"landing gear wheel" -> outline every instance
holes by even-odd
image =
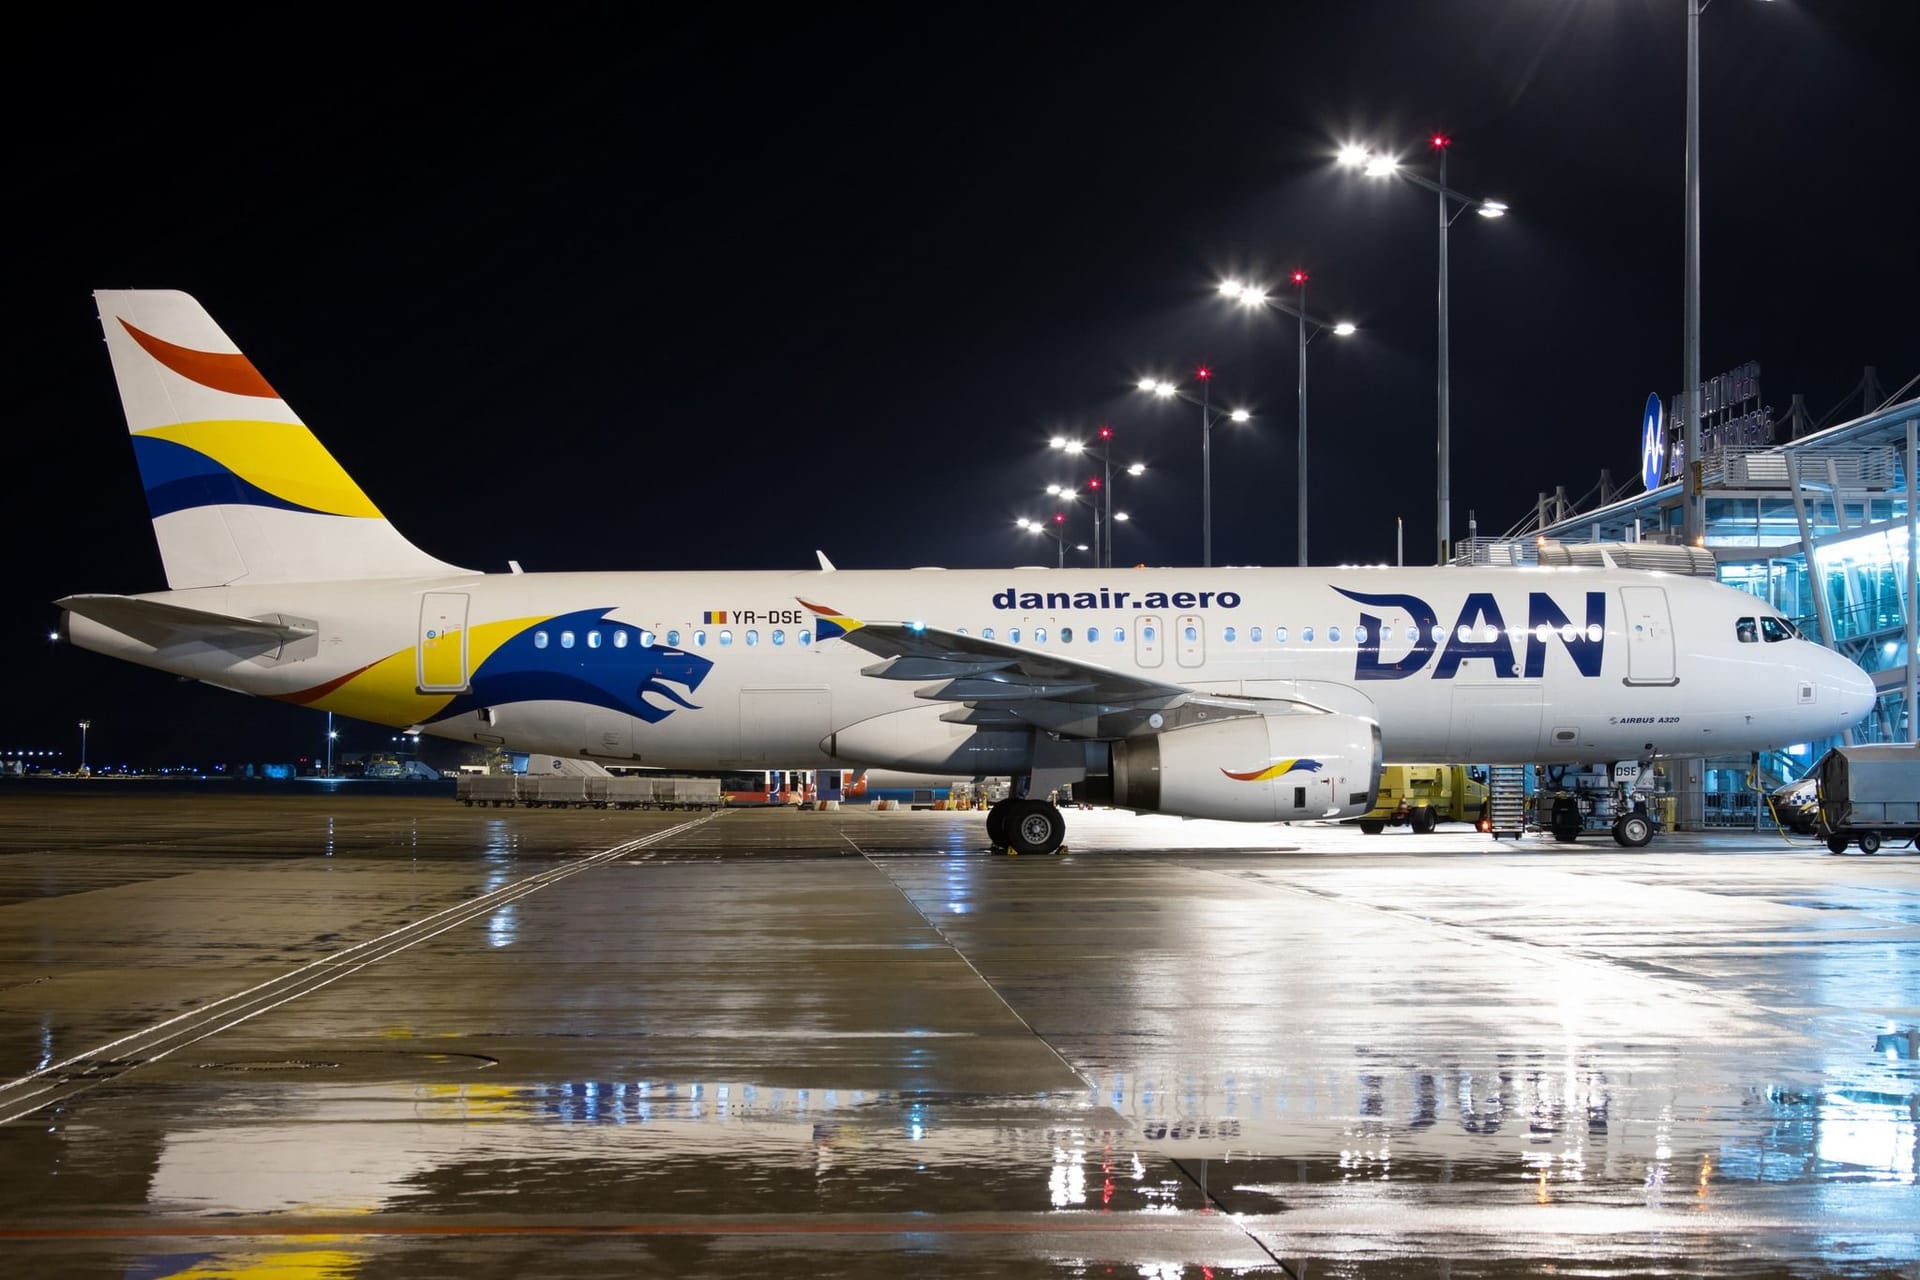
[[[1613,838],[1622,846],[1632,848],[1640,848],[1649,844],[1652,834],[1652,824],[1647,816],[1637,813],[1630,813],[1620,818],[1613,824],[1612,831]]]
[[[987,810],[986,829],[990,842],[994,848],[1004,848],[1007,844],[1007,830],[1009,814],[1009,807],[1017,802],[1009,800],[994,804]]]
[[[1044,855],[1055,853],[1064,842],[1065,830],[1064,818],[1053,804],[1037,800],[1010,802],[1011,811],[1005,826],[1006,846],[1010,851],[1023,854]]]
[[[1413,832],[1417,834],[1428,834],[1435,830],[1438,819],[1431,809],[1423,807],[1413,810],[1409,817],[1409,823]]]
[[[1575,841],[1583,828],[1584,820],[1577,803],[1570,798],[1560,797],[1555,800],[1551,809],[1550,830],[1556,841],[1563,843],[1571,843]]]
[[[1875,831],[1868,831],[1861,834],[1858,841],[1859,846],[1862,853],[1871,855],[1877,852],[1881,844],[1881,839],[1879,833]]]
[[[1827,846],[1832,854],[1844,854],[1850,842],[1844,836],[1836,835],[1831,835],[1826,840]]]

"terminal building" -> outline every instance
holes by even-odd
[[[1626,497],[1608,493],[1605,478],[1592,510],[1544,494],[1524,536],[1462,542],[1455,563],[1599,563],[1602,549],[1618,563],[1709,575],[1769,602],[1808,636],[1853,659],[1871,675],[1880,693],[1873,713],[1849,735],[1851,743],[1916,741],[1916,436],[1920,434],[1920,399],[1911,383],[1883,400],[1871,369],[1863,379],[1861,416],[1819,429],[1808,419],[1798,396],[1782,418],[1760,403],[1758,366],[1751,364],[1703,383],[1699,462],[1686,466],[1682,432],[1673,427],[1681,396],[1666,404],[1651,395],[1641,423],[1641,484]],[[1801,776],[1837,740],[1800,744],[1764,757],[1682,761],[1671,781],[1680,827],[1757,826],[1768,817],[1765,796],[1774,786]],[[1701,544],[1686,543],[1684,485],[1696,485],[1702,504]]]

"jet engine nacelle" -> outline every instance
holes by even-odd
[[[1378,723],[1363,717],[1315,711],[1291,712],[1236,718],[1194,725],[1112,744],[1111,802],[1115,807],[1198,818],[1249,821],[1286,821],[1347,818],[1368,812],[1378,789],[1383,758]],[[1089,779],[1099,803],[1108,779]]]

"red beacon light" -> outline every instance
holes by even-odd
[[[1196,370],[1196,376],[1203,381],[1211,378],[1211,370],[1203,366]]]
[[[1113,431],[1111,427],[1107,426],[1101,426],[1098,431],[1099,438],[1103,440],[1110,440],[1113,435]]]
[[[1291,273],[1291,282],[1296,286],[1301,286],[1307,283],[1310,278],[1307,272],[1303,270],[1297,269]]]
[[[1450,137],[1444,133],[1436,132],[1430,138],[1430,146],[1436,150],[1442,150],[1450,146]]]
[[[1054,518],[1054,522],[1057,524],[1064,524],[1066,520],[1066,517],[1064,513],[1057,512]]]

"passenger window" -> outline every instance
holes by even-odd
[[[1073,636],[1071,627],[1061,627],[1059,637],[1062,644],[1071,643]]]
[[[771,640],[773,645],[777,646],[783,646],[785,642],[785,633],[784,629],[775,629],[771,634]]]
[[[1280,644],[1285,644],[1288,639],[1288,629],[1284,626],[1276,626],[1273,631],[1275,643]]]
[[[575,643],[575,633],[570,630],[563,630],[560,634],[560,644],[563,649],[570,649],[574,647]]]
[[[1008,633],[1009,643],[1017,644],[1020,640],[1020,630],[1016,627],[1010,628]]]
[[[1230,644],[1234,643],[1236,638],[1236,629],[1230,625],[1223,628],[1222,634],[1223,642]]]
[[[1330,643],[1337,643],[1340,639],[1340,632],[1338,626],[1331,626],[1328,630],[1328,639]]]
[[[1114,643],[1124,645],[1126,641],[1126,633],[1124,627],[1115,627],[1113,635]]]
[[[628,632],[622,628],[614,632],[612,640],[615,648],[626,648],[629,642]],[[650,642],[643,638],[643,645]]]
[[[1157,628],[1151,624],[1143,626],[1141,634],[1144,643],[1151,645],[1156,642]]]
[[[1257,644],[1262,643],[1262,628],[1256,625],[1249,628],[1249,637],[1250,643]]]
[[[680,643],[680,632],[676,629],[670,629],[667,635],[667,643],[671,646],[678,647]]]
[[[602,640],[602,636],[599,630],[595,629],[589,631],[586,636],[587,642],[587,647],[595,649],[601,647]]]
[[[642,629],[639,633],[639,645],[643,648],[651,648],[656,640],[655,634],[648,630]],[[616,645],[624,648],[626,633],[623,631],[616,634]]]
[[[1045,628],[1036,628],[1034,634],[1034,641],[1037,645],[1046,643],[1047,635]]]
[[[537,630],[534,634],[534,647],[537,649],[546,649],[549,644],[549,638],[548,633],[544,630]]]
[[[1419,631],[1417,626],[1409,626],[1407,630],[1407,639],[1409,643],[1417,644],[1419,640]]]
[[[1189,623],[1184,630],[1184,638],[1188,643],[1196,642],[1198,638],[1197,633],[1197,628]]]
[[[721,647],[730,647],[733,641],[733,636],[730,629],[723,629],[718,635],[718,642]]]
[[[1599,624],[1590,624],[1587,630],[1587,637],[1590,642],[1599,643],[1603,637],[1603,630]]]
[[[970,635],[969,629],[965,627],[958,628],[956,633],[963,636]]]
[[[1099,628],[1095,627],[1088,627],[1086,633],[1086,641],[1091,644],[1099,642]]]
[[[1446,632],[1444,627],[1436,623],[1431,630],[1431,636],[1433,643],[1437,645],[1443,643],[1446,638]]]
[[[990,640],[995,639],[995,630],[991,627],[986,627],[982,629],[981,635],[983,639]]]
[[[696,630],[693,634],[694,643],[696,647],[704,647],[707,640],[707,633],[703,630]]]
[[[745,642],[750,647],[757,646],[758,640],[758,634],[757,629],[750,629],[745,632]]]
[[[805,630],[801,630],[797,632],[798,643],[803,647],[809,646],[811,639],[811,632]]]
[[[1312,627],[1303,627],[1302,632],[1302,643],[1312,644],[1314,637],[1314,632]]]

